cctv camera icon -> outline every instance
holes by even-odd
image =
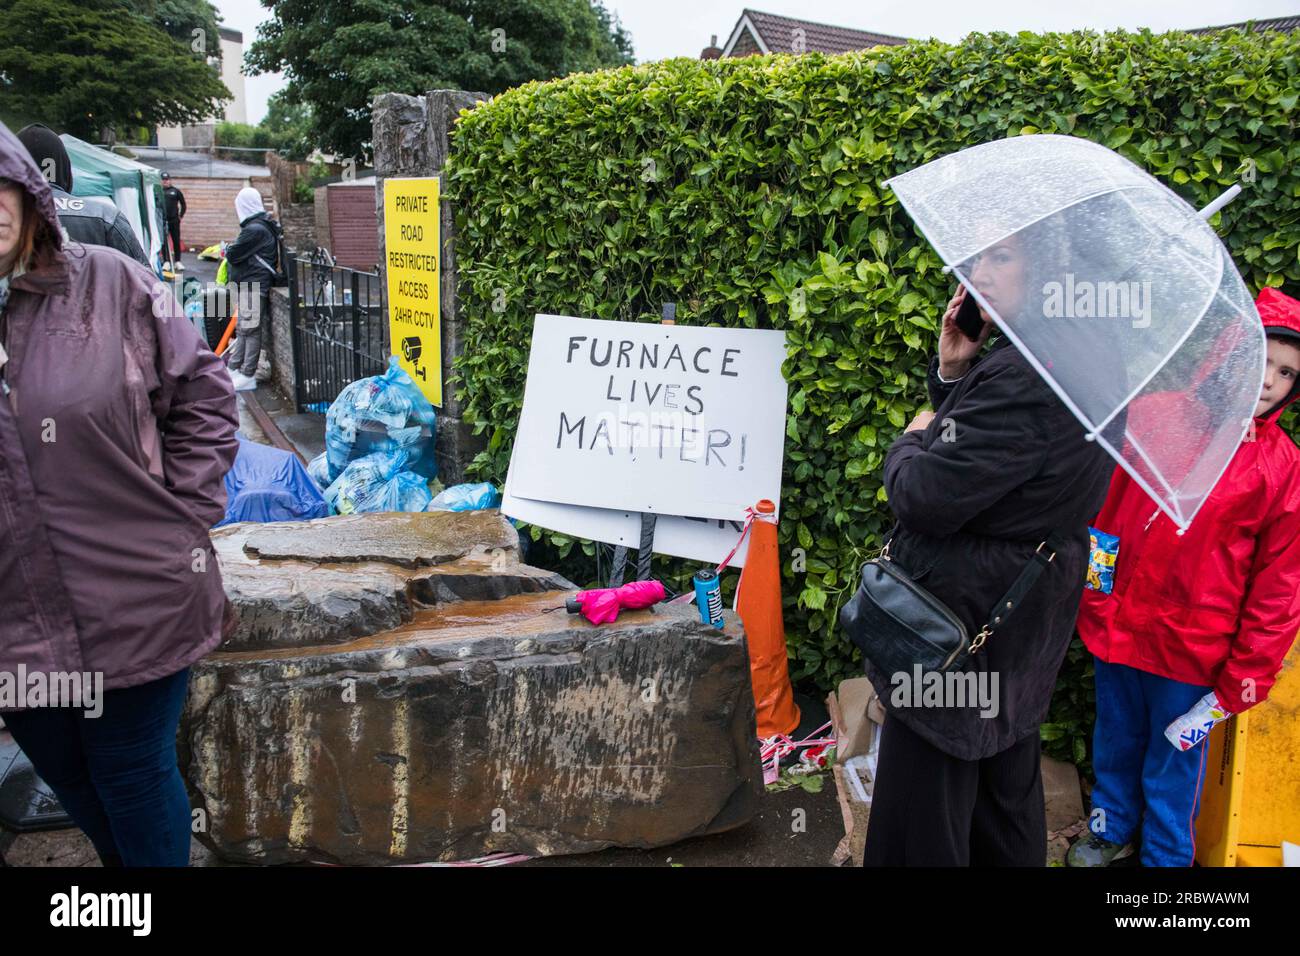
[[[427,382],[427,368],[420,368],[419,361],[422,351],[422,340],[417,336],[412,336],[403,339],[401,345],[403,357],[411,364],[416,375]]]

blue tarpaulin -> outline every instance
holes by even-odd
[[[320,491],[296,456],[284,450],[253,442],[239,435],[239,450],[234,464],[224,479],[228,498],[226,516],[217,526],[243,521],[264,522],[302,520],[328,516],[331,511]]]

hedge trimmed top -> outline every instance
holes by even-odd
[[[473,467],[477,478],[503,480],[521,405],[532,319],[536,312],[654,321],[664,300],[679,302],[679,322],[785,329],[790,393],[781,529],[784,545],[804,551],[786,568],[787,626],[797,679],[811,673],[826,686],[856,670],[833,622],[862,558],[888,526],[879,473],[884,451],[924,400],[923,371],[953,282],[881,181],[941,155],[991,139],[1043,131],[1084,136],[1118,150],[1199,208],[1243,178],[1247,191],[1215,220],[1249,287],[1300,282],[1300,180],[1295,108],[1300,94],[1300,36],[1233,32],[1204,36],[1145,33],[974,35],[958,46],[931,41],[829,57],[814,54],[706,61],[674,60],[520,86],[460,116],[445,181],[456,215],[459,288],[469,346],[457,366],[465,419],[492,439]]]

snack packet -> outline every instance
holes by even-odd
[[[1114,570],[1117,558],[1119,543],[1119,537],[1101,531],[1095,528],[1089,527],[1090,545],[1090,555],[1087,570],[1086,587],[1107,594],[1112,593],[1114,581]]]

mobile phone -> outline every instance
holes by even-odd
[[[968,288],[954,318],[957,327],[970,341],[978,341],[983,331],[985,322],[980,313],[979,306]]]

